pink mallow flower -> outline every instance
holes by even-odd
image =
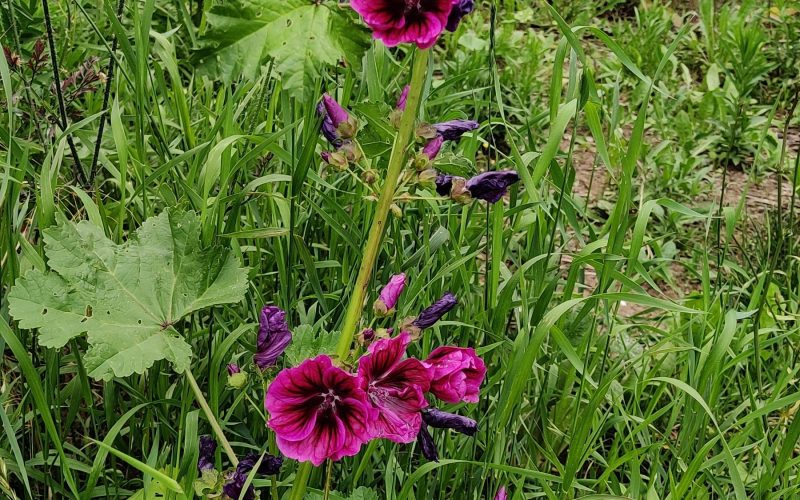
[[[328,356],[322,355],[305,361],[297,367],[281,371],[270,385],[265,396],[265,407],[270,415],[268,425],[276,434],[278,447],[285,456],[301,461],[310,461],[317,467],[327,459],[338,460],[343,457],[356,455],[363,444],[371,438],[367,424],[374,420],[374,412],[357,378],[334,365]]]
[[[478,403],[480,386],[486,374],[486,368],[483,361],[472,348],[463,348],[451,346],[443,346],[434,350],[424,362],[432,371],[430,391],[436,397],[446,402],[454,404],[460,402]]]
[[[380,316],[386,316],[393,310],[406,284],[406,276],[404,272],[391,277],[389,281],[382,289],[378,298],[373,305],[374,312]]]
[[[365,22],[373,31],[374,37],[383,41],[385,45],[392,47],[402,43],[414,43],[421,48],[428,48],[434,45],[447,25],[453,5],[453,0],[351,0],[350,4],[355,11],[361,15]]]
[[[362,389],[367,393],[368,399],[378,416],[370,421],[371,437],[376,438],[385,438],[398,443],[408,443],[416,439],[422,422],[421,410],[428,406],[425,395],[430,386],[430,372],[422,362],[413,358],[404,358],[406,349],[411,340],[407,333],[402,333],[397,337],[379,340],[371,345],[367,354],[362,357],[359,362],[358,373]]]

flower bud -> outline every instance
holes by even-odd
[[[440,174],[435,178],[436,192],[441,196],[449,196],[451,191],[452,185],[453,176]]]
[[[435,169],[427,169],[419,173],[417,181],[419,185],[427,189],[436,189],[437,186],[436,181],[438,174]]]
[[[399,207],[396,203],[392,203],[390,207],[393,216],[399,219],[403,217],[403,212],[400,206]]]
[[[437,322],[448,312],[456,306],[458,302],[456,296],[450,292],[446,292],[439,300],[424,310],[413,320],[412,325],[422,330],[428,328]]]
[[[374,184],[377,180],[378,174],[375,170],[369,169],[364,171],[361,175],[362,180],[367,184],[370,185]]]
[[[446,29],[451,32],[455,32],[457,30],[458,26],[463,18],[474,10],[474,0],[454,0],[453,2],[452,9],[447,20]]]
[[[406,284],[406,276],[404,272],[391,277],[388,283],[382,289],[377,300],[375,302],[373,307],[375,314],[382,317],[390,314],[393,310]]]
[[[426,141],[429,141],[436,138],[439,134],[435,126],[425,123],[421,123],[417,128],[415,133],[417,137]]]
[[[439,135],[429,141],[423,149],[422,153],[429,158],[430,161],[433,161],[438,155],[442,147],[444,140],[443,136]]]
[[[410,85],[406,85],[401,92],[396,105],[396,108],[401,111],[405,111],[408,97],[410,90]]]
[[[450,198],[458,203],[464,204],[468,204],[472,200],[472,196],[469,190],[467,189],[466,184],[467,181],[463,178],[459,177],[453,177],[452,182],[450,193]]]
[[[426,424],[436,428],[448,429],[452,429],[465,435],[472,436],[477,432],[478,428],[476,421],[467,417],[447,412],[432,407],[423,410],[422,415],[423,419]]]
[[[510,170],[511,171],[492,171],[483,173],[473,177],[466,182],[465,186],[473,198],[484,200],[490,203],[494,203],[500,200],[507,192],[507,188],[520,180],[518,173]]]
[[[342,143],[342,145],[336,150],[344,155],[348,162],[354,163],[360,160],[362,156],[361,154],[361,150],[355,142],[351,140],[347,140]]]
[[[363,347],[368,347],[376,338],[375,330],[371,328],[365,328],[360,332],[356,335],[356,339],[357,343]]]
[[[453,120],[445,122],[438,123],[431,126],[438,134],[442,135],[445,140],[457,140],[466,132],[477,129],[479,126],[478,122],[471,120]]]

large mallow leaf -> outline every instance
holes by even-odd
[[[257,76],[262,62],[269,56],[273,58],[276,70],[281,74],[284,88],[294,95],[299,95],[318,78],[323,65],[333,65],[343,60],[357,67],[369,43],[369,32],[358,22],[352,9],[331,1],[323,3],[318,0],[226,0],[211,8],[206,15],[207,29],[199,42],[199,49],[195,54],[195,59],[208,74],[229,83],[241,76],[251,79]]]
[[[178,373],[188,368],[192,353],[190,346],[173,326],[188,314],[214,305],[239,302],[243,299],[247,285],[247,269],[241,267],[237,258],[221,247],[202,248],[199,219],[194,213],[169,210],[156,217],[148,219],[128,242],[120,246],[108,239],[100,228],[86,221],[77,223],[61,220],[58,225],[44,231],[45,250],[50,271],[31,270],[18,280],[9,293],[10,312],[22,328],[39,330],[39,343],[48,347],[59,348],[75,337],[85,333],[90,347],[85,356],[85,364],[92,377],[106,380],[143,372],[157,360],[168,359]]]

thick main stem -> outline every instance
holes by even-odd
[[[375,265],[399,178],[405,162],[406,152],[414,127],[426,73],[429,54],[429,50],[419,50],[412,68],[410,88],[405,109],[402,116],[398,133],[395,137],[384,184],[376,212],[364,250],[361,264],[354,289],[346,312],[337,349],[337,354],[340,360],[346,359],[350,350],[357,326],[362,314],[364,300],[373,269]]]
[[[200,389],[190,369],[187,368],[185,372],[186,377],[195,395],[197,401],[207,418],[218,441],[221,445],[233,466],[237,466],[239,462],[233,450],[224,433]]]

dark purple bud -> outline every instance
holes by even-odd
[[[350,118],[348,112],[335,100],[329,94],[325,93],[322,98],[322,103],[325,109],[327,115],[330,119],[335,128],[339,128],[339,126],[347,122]]]
[[[337,128],[328,114],[325,106],[323,102],[320,102],[317,106],[317,112],[323,119],[320,128],[320,130],[324,137],[333,145],[338,147],[343,142],[337,130]]]
[[[407,101],[408,96],[410,91],[410,86],[406,85],[403,89],[397,101],[396,108],[404,111],[406,107]]]
[[[199,456],[197,466],[199,471],[209,470],[215,468],[215,462],[214,455],[216,450],[217,444],[215,440],[210,436],[204,435],[199,437]]]
[[[366,328],[362,330],[360,334],[362,339],[366,342],[372,342],[375,338],[375,333],[374,329],[370,328]]]
[[[464,17],[474,10],[474,0],[454,0],[451,11],[446,24],[446,29],[451,32],[455,32],[463,17]]]
[[[421,425],[417,437],[417,441],[423,455],[427,460],[431,461],[438,462],[439,458],[437,449],[433,439],[428,430],[426,425]]]
[[[445,140],[457,140],[466,132],[477,129],[479,126],[478,122],[470,120],[454,120],[432,125],[440,136],[441,135]]]
[[[452,429],[465,435],[474,436],[478,429],[476,421],[467,417],[447,412],[434,408],[429,408],[422,411],[422,416],[425,423],[435,428]]]
[[[257,345],[257,351],[254,356],[254,360],[257,366],[262,370],[275,365],[279,356],[281,355],[291,342],[292,336],[285,318],[286,313],[278,307],[269,305],[262,308],[260,315],[260,324]]]
[[[229,375],[233,375],[241,372],[240,368],[237,364],[233,363],[232,363],[227,365],[227,370]]]
[[[325,163],[330,163],[331,157],[331,153],[328,151],[322,151],[320,154],[320,155],[322,159]]]
[[[452,185],[453,176],[441,174],[436,178],[436,192],[441,196],[449,196]]]
[[[439,135],[428,142],[423,149],[422,153],[427,156],[429,160],[433,161],[438,155],[442,147],[444,140],[444,136]]]
[[[466,186],[472,197],[492,203],[499,201],[505,194],[508,187],[519,181],[520,177],[516,171],[492,171],[480,174],[468,180]]]
[[[419,329],[424,329],[433,325],[449,311],[457,305],[457,299],[455,295],[447,291],[440,299],[420,313],[412,324]]]
[[[255,465],[258,461],[259,455],[253,454],[249,454],[242,459],[237,466],[235,471],[226,477],[226,481],[223,487],[223,493],[233,499],[238,499],[241,494],[248,476]],[[265,453],[257,472],[264,475],[273,475],[278,473],[282,464],[282,458],[274,456]],[[246,491],[243,498],[250,500],[255,499],[255,491],[251,483]]]

